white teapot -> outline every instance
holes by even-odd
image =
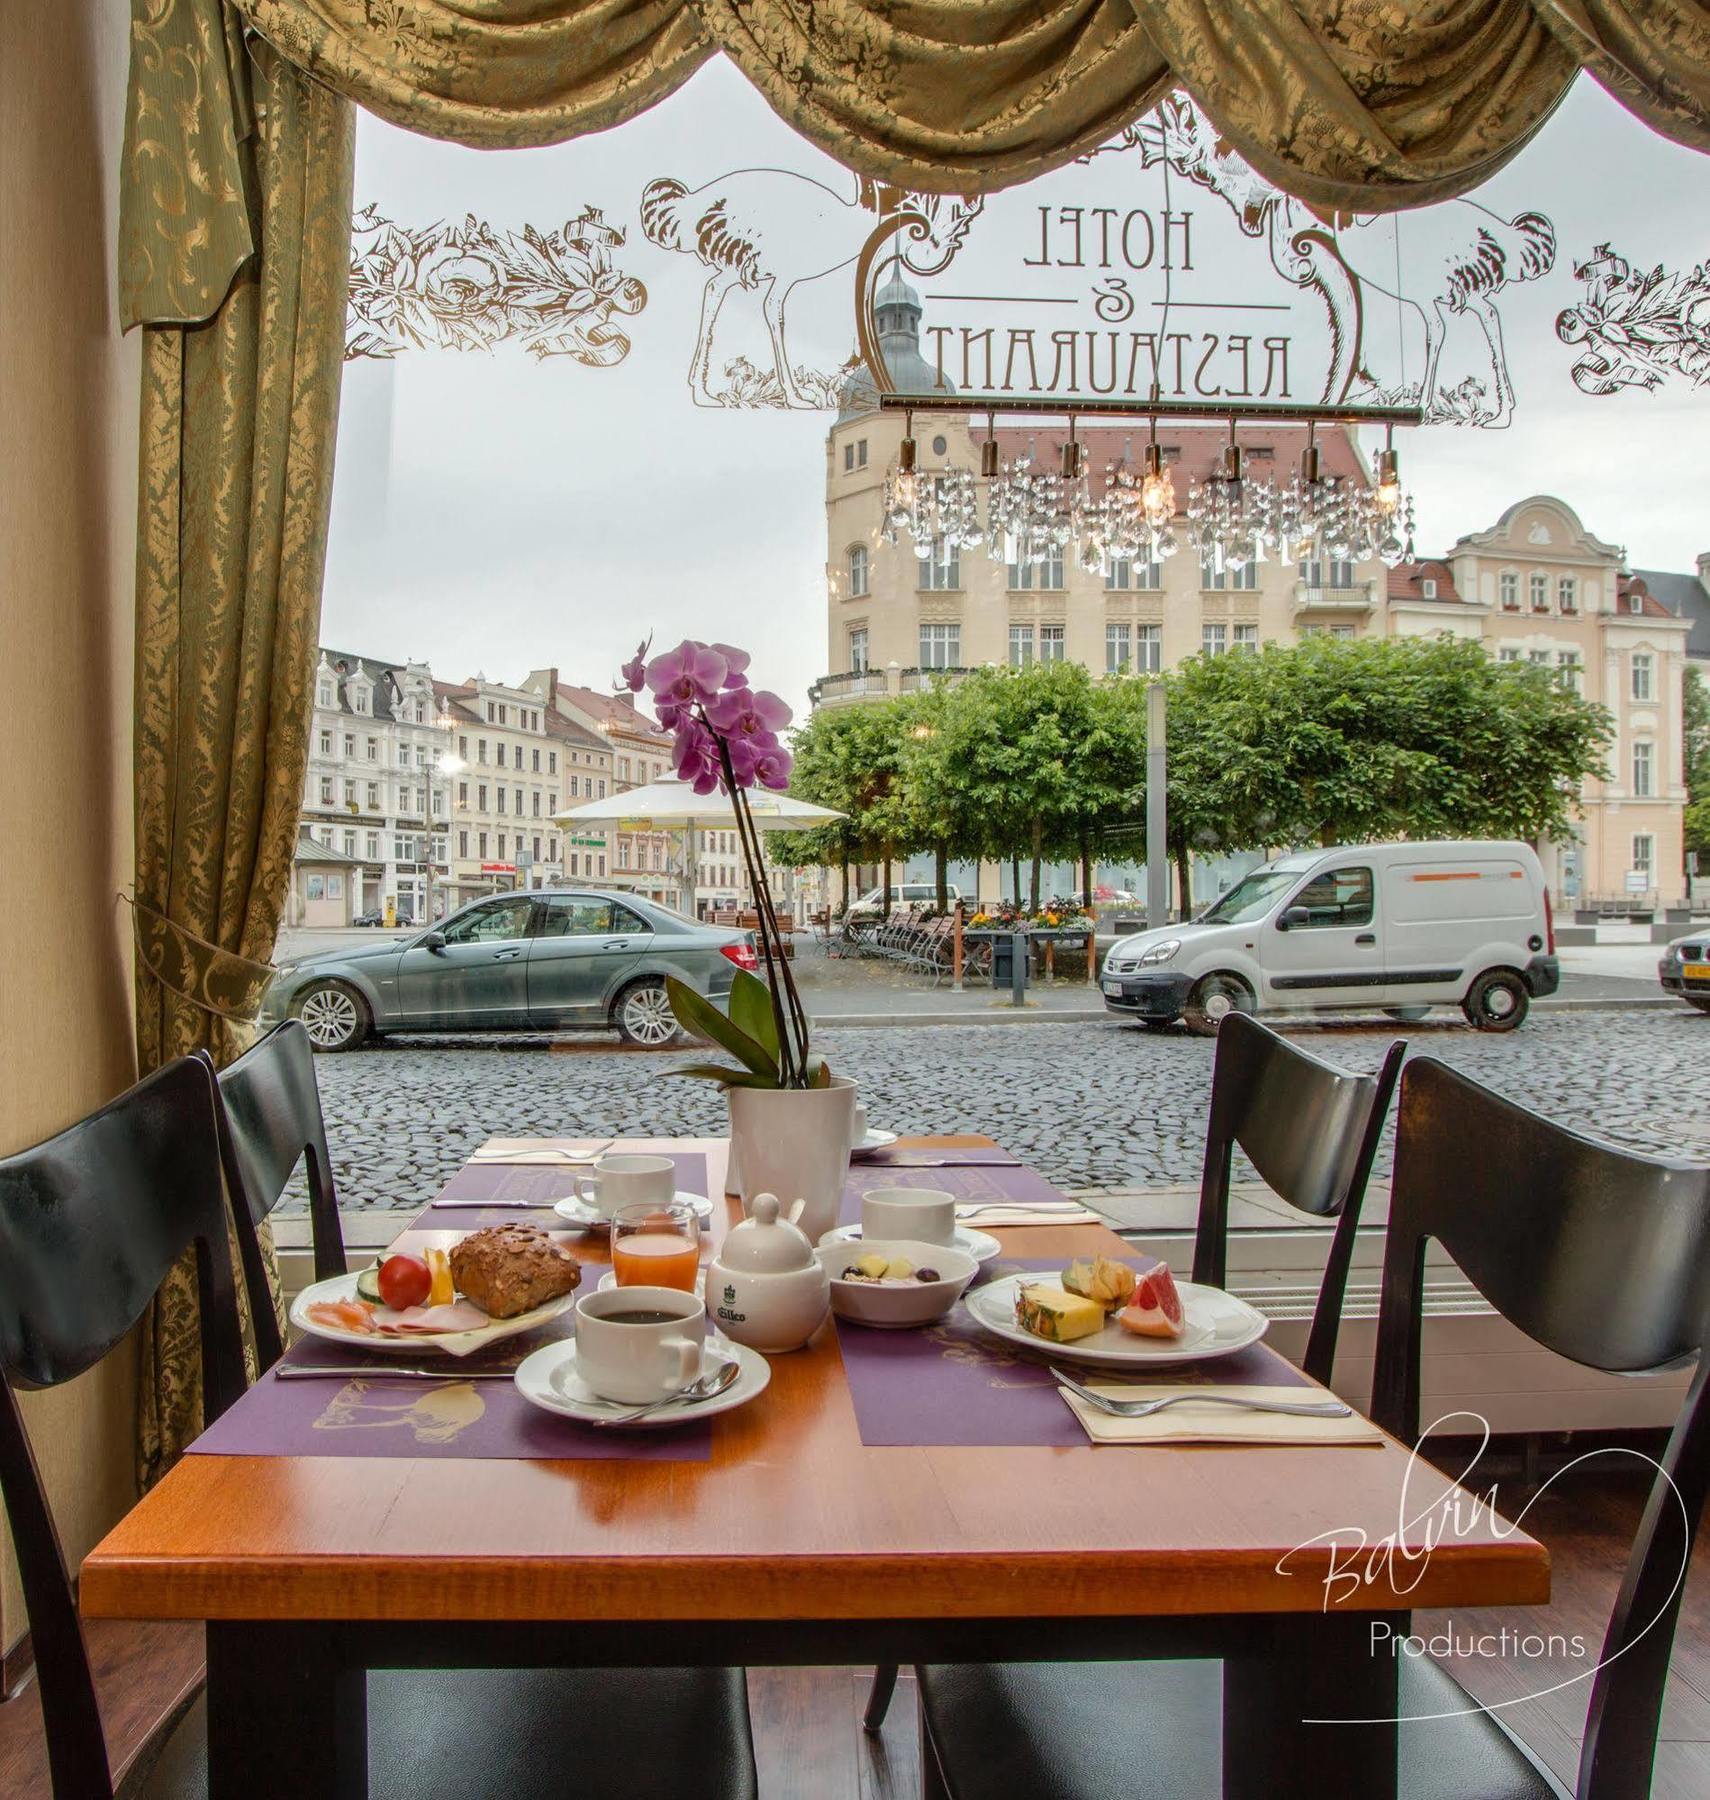
[[[705,1293],[708,1318],[732,1340],[768,1354],[804,1347],[829,1311],[829,1275],[795,1221],[804,1207],[799,1199],[783,1218],[777,1195],[762,1192],[753,1199],[749,1217],[732,1227],[706,1269]]]

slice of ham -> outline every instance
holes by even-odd
[[[429,1335],[454,1333],[481,1329],[492,1323],[489,1315],[468,1301],[458,1300],[451,1303],[429,1306],[414,1306],[399,1312],[381,1311],[375,1315],[375,1327],[383,1333],[397,1335]]]
[[[1185,1324],[1182,1304],[1167,1263],[1160,1263],[1139,1276],[1133,1295],[1117,1317],[1122,1328],[1138,1335],[1163,1338],[1177,1338],[1183,1335]]]

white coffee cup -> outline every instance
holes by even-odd
[[[861,1197],[862,1237],[877,1240],[904,1239],[944,1246],[953,1245],[956,1225],[954,1196],[947,1192],[922,1188],[891,1187],[868,1190]]]
[[[867,1110],[863,1104],[857,1102],[853,1110],[851,1133],[851,1147],[859,1147],[865,1140],[868,1130]]]
[[[636,1154],[615,1154],[602,1157],[593,1164],[592,1171],[575,1178],[575,1197],[601,1218],[610,1219],[624,1206],[637,1202],[661,1205],[671,1202],[675,1191],[675,1165],[667,1156]]]
[[[698,1295],[661,1287],[625,1286],[586,1294],[576,1303],[576,1375],[595,1395],[636,1406],[668,1398],[695,1380],[701,1371],[707,1327],[704,1303]],[[622,1314],[665,1315],[641,1322]]]

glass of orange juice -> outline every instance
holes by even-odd
[[[640,1201],[618,1209],[612,1223],[612,1259],[617,1285],[662,1286],[693,1292],[699,1265],[699,1222],[693,1207],[682,1203],[660,1204]]]

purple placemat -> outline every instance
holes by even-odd
[[[576,1176],[587,1173],[585,1168],[491,1164],[465,1164],[412,1224],[417,1229],[474,1229],[512,1219],[569,1229],[563,1220],[554,1220],[548,1203],[574,1195]],[[676,1187],[681,1192],[707,1195],[707,1160],[702,1152],[669,1152],[676,1169]],[[442,1204],[447,1201],[483,1203],[478,1206]]]
[[[840,1225],[859,1222],[861,1194],[876,1188],[907,1186],[952,1193],[960,1204],[997,1201],[1067,1205],[1067,1197],[1031,1168],[1015,1163],[903,1169],[862,1164],[851,1165],[839,1217]]]
[[[448,1378],[442,1383],[354,1375],[349,1379],[280,1380],[270,1371],[189,1447],[192,1453],[257,1456],[465,1459],[707,1461],[711,1454],[711,1420],[646,1432],[606,1431],[548,1413],[526,1401],[509,1380],[459,1381],[457,1360],[448,1358]],[[310,1338],[293,1346],[284,1360],[321,1366],[349,1363],[355,1368],[373,1368],[379,1357]],[[554,1334],[546,1332],[506,1341],[472,1360],[472,1366],[510,1368]]]
[[[1019,1166],[1019,1160],[1010,1152],[1000,1147],[978,1147],[937,1149],[929,1147],[905,1148],[894,1146],[860,1155],[854,1163],[855,1169],[892,1168],[924,1168],[970,1166]]]
[[[880,1330],[836,1319],[838,1343],[864,1446],[1086,1447],[1088,1436],[1060,1395],[1046,1365],[1059,1353],[1042,1344],[1038,1353],[998,1338],[978,1325],[960,1302],[946,1319],[920,1330]],[[1260,1343],[1224,1357],[1156,1370],[1155,1381],[1172,1386],[1188,1383],[1307,1386],[1306,1378],[1277,1353]],[[982,1272],[984,1280],[1026,1271],[1058,1271],[1062,1259],[999,1259]],[[1155,1259],[1140,1255],[1124,1259],[1139,1271],[1151,1266]],[[1109,1379],[1116,1372],[1088,1371],[1087,1380]]]

